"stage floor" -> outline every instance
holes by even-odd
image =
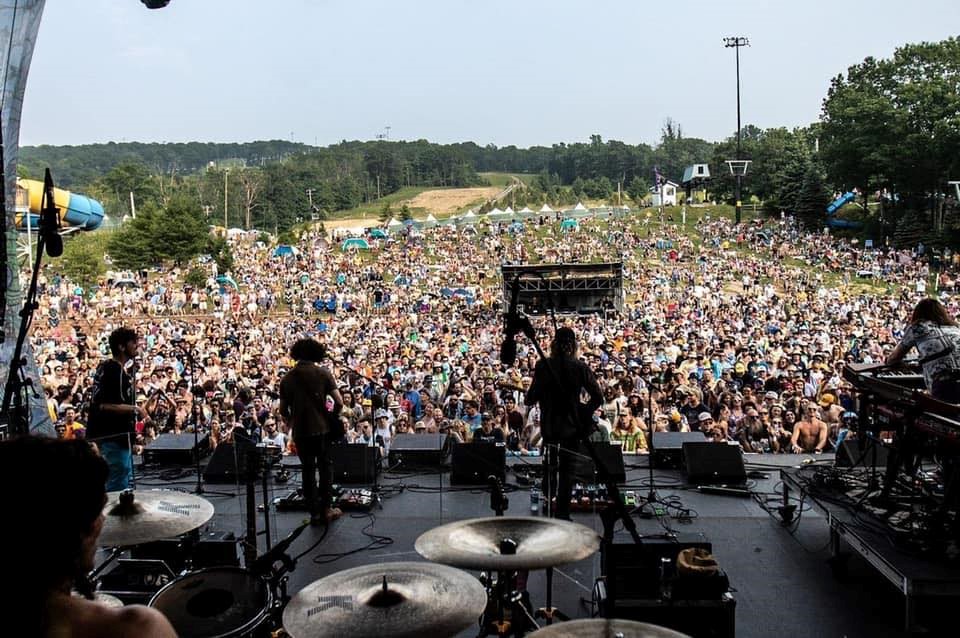
[[[686,523],[671,519],[635,519],[641,534],[661,534],[665,525],[680,533],[703,533],[735,591],[737,636],[747,638],[787,637],[809,635],[859,637],[901,636],[903,600],[900,594],[867,563],[855,555],[848,563],[843,583],[835,578],[829,562],[829,529],[823,516],[805,504],[798,526],[792,533],[764,510],[759,501],[768,500],[773,510],[780,504],[779,468],[815,460],[804,456],[747,455],[748,469],[763,473],[751,479],[755,498],[706,494],[686,489],[679,471],[655,470],[656,491],[663,500],[678,500],[696,516]],[[485,489],[450,486],[448,473],[381,475],[382,503],[368,514],[346,513],[312,552],[300,559],[288,585],[291,595],[325,575],[356,566],[391,561],[420,561],[413,544],[421,533],[442,524],[467,518],[492,516],[489,493]],[[590,617],[593,584],[600,574],[600,555],[560,568],[554,580],[554,605],[571,617]],[[208,492],[223,491],[233,496],[206,495],[217,510],[205,529],[234,532],[239,538],[246,527],[243,486],[207,485]],[[648,491],[646,457],[627,457],[627,489],[644,496]],[[507,484],[517,488],[509,494],[508,515],[531,516],[529,488],[517,486],[514,473],[508,467]],[[270,511],[270,526],[274,543],[304,520],[304,513]],[[149,474],[140,479],[139,490],[160,487],[190,491],[196,483],[190,474],[173,482]],[[531,572],[528,586],[535,607],[544,605],[544,572]],[[291,555],[302,553],[320,537],[323,528],[308,528],[293,545]],[[269,500],[285,495],[299,485],[299,475],[295,472],[287,484],[268,484]],[[602,532],[599,516],[593,513],[574,513],[574,521]],[[389,538],[391,543],[366,549],[373,536]],[[507,463],[535,462],[540,459],[509,459]],[[815,456],[816,462],[832,462],[832,456]],[[257,527],[264,530],[263,512],[258,512]],[[257,503],[263,503],[262,486],[257,484]],[[259,536],[260,551],[265,550],[265,536]],[[476,627],[460,635],[476,636]]]

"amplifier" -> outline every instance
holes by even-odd
[[[118,598],[126,604],[138,603],[146,604],[158,590],[176,579],[174,572],[162,560],[150,559],[118,559],[117,564],[111,571],[100,577],[100,591]]]
[[[593,447],[599,460],[603,464],[613,481],[618,484],[626,483],[626,476],[621,445],[606,443],[594,443]],[[594,462],[590,457],[585,447],[581,445],[579,453],[574,462],[574,476],[577,481],[588,483],[596,483],[598,478]]]
[[[400,434],[393,438],[388,455],[390,469],[439,469],[443,463],[446,456],[446,451],[445,447],[446,435],[441,433],[435,434]]]
[[[601,559],[602,571],[606,578],[607,596],[615,607],[621,600],[630,599],[660,598],[662,574],[664,569],[664,559],[668,560],[674,569],[678,552],[688,548],[698,548],[712,551],[712,546],[702,534],[684,533],[678,534],[676,538],[652,537],[644,538],[642,544],[637,545],[627,533],[621,532],[614,536],[613,543],[601,543]]]
[[[143,453],[143,464],[172,465],[180,465],[184,466],[196,463],[198,456],[201,458],[209,452],[209,434],[203,434],[196,442],[194,433],[184,433],[178,434],[166,433],[160,435],[152,442],[145,446]]]
[[[329,454],[332,468],[333,482],[341,484],[374,484],[380,470],[379,447],[372,447],[362,444],[334,444],[329,447]]]

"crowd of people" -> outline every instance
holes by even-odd
[[[235,267],[221,274],[211,259],[201,264],[210,276],[203,288],[184,285],[181,270],[110,274],[93,290],[85,290],[60,275],[55,261],[40,274],[40,301],[31,338],[51,416],[63,438],[83,437],[97,364],[111,355],[107,336],[120,325],[134,330],[141,340],[135,362],[136,447],[146,445],[162,432],[209,432],[212,447],[232,439],[239,428],[254,438],[292,452],[287,423],[279,411],[279,381],[293,366],[288,347],[299,337],[313,336],[326,346],[329,367],[344,403],[340,415],[346,440],[380,446],[387,453],[396,434],[411,432],[445,432],[458,440],[500,440],[514,454],[536,454],[540,446],[540,407],[523,403],[537,359],[533,346],[520,337],[517,363],[506,367],[497,358],[502,336],[503,288],[499,270],[503,263],[623,261],[625,298],[620,311],[557,318],[576,333],[582,359],[596,372],[604,398],[594,417],[598,438],[619,442],[625,452],[646,452],[651,431],[701,431],[714,440],[738,443],[746,452],[781,453],[829,451],[856,421],[853,389],[840,373],[847,362],[881,363],[901,338],[917,300],[938,294],[952,317],[958,313],[956,264],[946,260],[935,274],[923,249],[865,248],[851,241],[801,230],[789,218],[739,225],[705,216],[688,227],[641,218],[603,216],[563,231],[558,220],[542,219],[522,229],[496,224],[464,229],[446,225],[369,241],[373,250],[346,250],[319,230],[305,231],[294,249],[281,254],[258,234],[230,238]],[[539,340],[546,345],[554,329],[549,317],[533,318]]]

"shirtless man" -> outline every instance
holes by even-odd
[[[102,511],[106,498],[107,465],[84,440],[60,441],[35,437],[22,437],[0,443],[0,483],[13,486],[27,475],[32,475],[30,489],[12,489],[7,492],[7,508],[18,515],[0,527],[0,543],[7,549],[0,563],[4,573],[17,576],[3,579],[0,586],[0,612],[4,617],[4,635],[68,638],[130,637],[143,638],[175,638],[176,634],[169,622],[159,611],[140,605],[111,609],[102,604],[70,595],[74,587],[81,588],[88,572],[92,569],[98,538],[104,523]],[[43,472],[30,472],[39,466]]]
[[[808,402],[804,407],[802,418],[794,426],[791,441],[791,448],[794,453],[821,453],[827,443],[828,437],[828,425],[818,417],[818,406],[812,402]]]

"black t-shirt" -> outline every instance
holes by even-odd
[[[550,442],[574,437],[587,426],[586,419],[603,403],[603,396],[592,370],[580,360],[564,357],[551,357],[549,361],[541,358],[536,364],[532,383],[526,394],[526,405],[541,404],[541,428],[544,439]],[[589,394],[589,401],[585,404],[581,404],[579,399],[583,390]]]
[[[490,433],[486,433],[481,429],[476,431],[473,436],[473,442],[494,443],[503,443],[504,439],[502,431],[495,427]]]
[[[104,404],[133,404],[133,390],[132,379],[123,369],[120,363],[113,359],[101,362],[96,371],[92,383],[89,421],[87,425],[87,439],[96,439],[134,432],[134,414],[118,414],[102,411],[100,406]],[[109,440],[119,443],[127,444],[130,437],[117,437]]]

